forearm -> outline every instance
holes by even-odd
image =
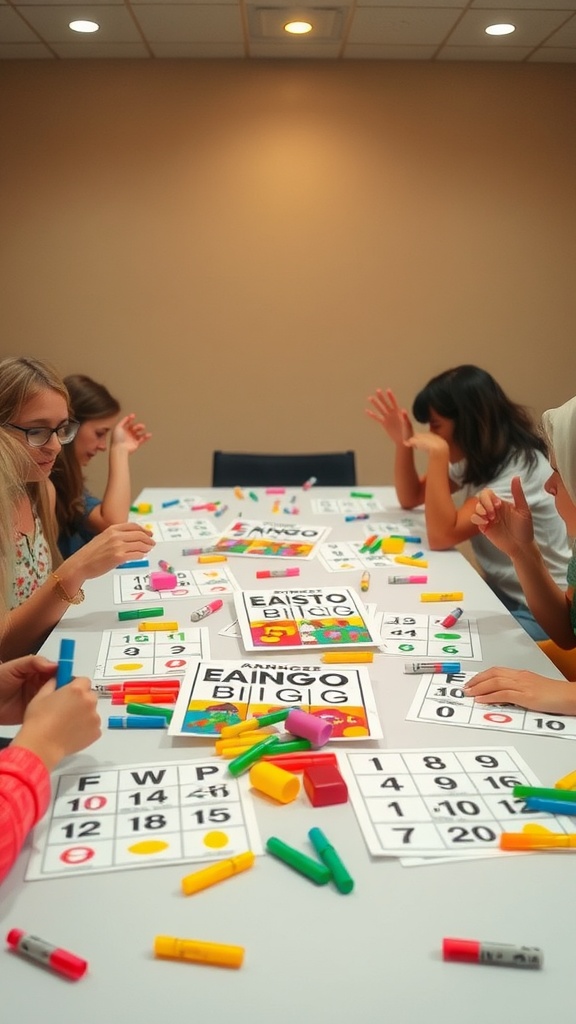
[[[416,470],[413,450],[403,445],[396,445],[394,468],[394,482],[399,503],[402,508],[411,509],[416,507],[424,502],[425,492],[425,487]]]
[[[125,448],[113,445],[110,450],[108,478],[103,498],[98,510],[102,520],[101,530],[113,524],[127,522],[131,501],[131,486],[129,462],[130,455]]]
[[[72,599],[77,595],[86,578],[79,552],[57,567],[57,580],[53,574],[21,604],[8,612],[0,638],[0,659],[6,661],[36,651],[54,627],[60,620],[71,602],[66,600],[66,594]]]
[[[0,752],[0,882],[6,876],[18,855],[30,829],[43,815],[47,809],[50,793],[50,785],[48,772],[44,764],[31,752],[12,743],[5,751]]]
[[[564,592],[556,583],[549,572],[537,545],[534,541],[530,544],[523,545],[512,559],[513,565],[530,610],[540,625],[554,642],[564,649],[570,649],[576,646],[576,640],[571,623],[569,606]]]
[[[452,496],[449,473],[449,464],[446,458],[440,457],[430,457],[426,479],[425,500],[425,513],[426,525],[429,547],[433,550],[445,550],[466,539],[457,533],[458,519],[458,511]]]

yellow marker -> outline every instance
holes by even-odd
[[[181,882],[182,890],[185,895],[192,895],[252,867],[255,860],[254,852],[248,851],[232,858],[218,862],[208,867],[195,872],[182,878]]]
[[[223,562],[227,561],[227,556],[223,555],[202,555],[197,558],[198,563],[203,564],[214,563],[219,562]]]
[[[141,622],[138,627],[139,632],[160,631],[176,631],[180,628],[178,622],[174,621],[153,621],[151,622]]]
[[[428,568],[428,561],[424,559],[420,558],[416,559],[405,556],[395,556],[394,561],[398,564],[416,566],[423,568]]]
[[[233,760],[237,757],[246,753],[253,744],[242,744],[238,743],[237,745],[229,745],[219,751],[219,756],[227,760]]]
[[[285,804],[293,801],[298,795],[300,788],[300,781],[296,775],[278,766],[263,762],[259,762],[250,769],[249,777],[252,787],[279,802]]]
[[[148,503],[141,503],[136,506],[131,507],[131,511],[135,511],[139,514],[143,515],[144,514],[150,514],[152,511],[152,504]]]
[[[563,790],[571,790],[576,789],[576,770],[563,777],[557,781],[554,785],[554,787]]]
[[[384,537],[381,542],[380,546],[380,550],[385,553],[392,554],[397,554],[402,552],[405,546],[405,542],[403,538]]]
[[[335,664],[354,663],[371,663],[374,659],[374,653],[371,651],[363,651],[334,651],[326,652],[321,655],[321,661],[325,663]]]
[[[370,572],[365,570],[362,574],[360,582],[360,588],[362,592],[366,592],[369,590],[370,582]]]
[[[247,747],[264,739],[269,735],[274,734],[275,730],[267,730],[262,729],[247,732],[233,737],[215,740],[215,749],[216,753],[222,753],[227,749],[234,747]]]
[[[222,728],[220,734],[220,739],[228,739],[237,736],[242,733],[258,729],[260,726],[259,718],[250,718]]]
[[[156,957],[183,960],[225,967],[238,968],[242,965],[244,954],[244,947],[205,942],[193,939],[184,939],[161,935],[154,938],[154,953]]]
[[[421,593],[420,598],[421,602],[437,602],[461,600],[464,598],[463,592],[442,592],[438,593]]]
[[[511,851],[528,851],[541,849],[572,848],[576,847],[576,834],[545,833],[500,833],[500,849]]]

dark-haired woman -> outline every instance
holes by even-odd
[[[546,635],[529,610],[510,558],[490,544],[471,520],[477,502],[476,495],[481,488],[490,488],[505,500],[511,500],[511,480],[519,476],[532,515],[535,536],[549,572],[559,586],[563,586],[571,553],[565,527],[555,508],[552,496],[543,489],[551,473],[545,442],[538,432],[527,410],[510,399],[489,373],[473,365],[461,365],[435,376],[415,397],[412,412],[417,422],[429,424],[429,433],[415,433],[408,412],[399,406],[392,391],[377,390],[369,399],[368,415],[381,425],[396,446],[394,477],[398,498],[402,508],[413,508],[424,503],[428,539],[431,549],[442,550],[470,540],[478,563],[488,584],[527,632],[536,640],[546,639]],[[427,473],[422,477],[417,473],[414,456],[415,449],[428,455]],[[462,492],[463,502],[457,506],[453,499],[454,492]]]
[[[63,379],[69,394],[73,418],[80,424],[73,443],[62,450],[51,477],[56,490],[56,513],[59,529],[58,546],[63,557],[68,557],[109,526],[127,521],[131,503],[130,456],[151,437],[142,423],[137,423],[133,412],[119,420],[120,405],[105,386],[84,375],[71,375]],[[106,451],[110,437],[108,480],[102,500],[87,491],[82,471],[99,451]]]

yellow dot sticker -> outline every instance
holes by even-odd
[[[115,664],[113,667],[115,671],[122,673],[128,673],[137,671],[143,668],[143,663],[122,663],[120,664]]]
[[[221,849],[229,844],[229,838],[227,834],[220,831],[207,832],[203,839],[204,845],[211,849]]]
[[[167,842],[156,840],[144,840],[128,847],[128,852],[139,855],[148,855],[158,853],[168,849],[169,845]]]

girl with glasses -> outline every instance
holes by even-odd
[[[53,369],[39,360],[15,357],[0,360],[0,428],[19,443],[26,456],[25,487],[15,503],[13,525],[15,545],[15,555],[10,582],[8,625],[0,640],[0,658],[16,657],[31,649],[36,650],[63,614],[69,604],[79,604],[83,599],[82,584],[88,579],[100,576],[122,562],[145,557],[154,543],[148,533],[135,523],[123,523],[108,527],[63,562],[57,546],[56,495],[50,476],[63,445],[70,444],[76,435],[77,423],[72,423],[65,384]]]
[[[408,412],[400,407],[392,391],[377,390],[369,399],[367,414],[381,426],[395,445],[395,484],[399,502],[404,509],[424,504],[428,542],[432,550],[442,550],[469,541],[487,583],[521,626],[537,641],[545,640],[547,635],[528,607],[510,557],[492,545],[472,519],[480,487],[491,488],[505,498],[510,498],[512,479],[520,474],[532,515],[536,538],[547,568],[557,585],[562,585],[571,553],[565,527],[555,508],[553,498],[544,491],[544,484],[550,473],[546,445],[525,408],[512,401],[489,373],[473,365],[459,365],[432,378],[416,396],[412,410],[415,420],[429,425],[429,432],[415,432]],[[418,473],[415,460],[416,451],[427,457],[427,470],[422,476]],[[457,505],[452,496],[459,491],[461,500]]]
[[[127,520],[131,503],[130,456],[151,437],[143,423],[138,423],[133,412],[119,420],[120,405],[105,386],[84,375],[72,375],[64,378],[74,419],[77,423],[71,443],[65,445],[57,461],[51,478],[56,490],[56,513],[59,527],[58,548],[65,559],[107,527]],[[108,477],[104,494],[101,500],[87,490],[82,471],[98,453],[106,449],[110,438]]]

